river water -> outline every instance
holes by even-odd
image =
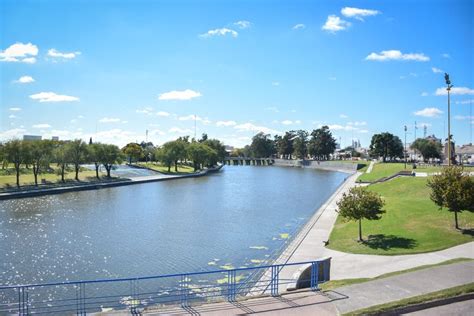
[[[271,260],[288,238],[312,216],[314,212],[337,188],[347,175],[342,173],[295,168],[236,166],[225,166],[221,172],[204,177],[143,184],[89,191],[5,201],[0,201],[0,285],[7,285],[141,276],[212,270],[231,267],[254,266]]]

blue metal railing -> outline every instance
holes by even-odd
[[[85,315],[92,312],[109,311],[113,309],[128,309],[132,314],[136,314],[142,309],[154,309],[171,305],[179,305],[186,307],[193,303],[208,303],[226,300],[232,302],[236,301],[240,298],[258,295],[265,295],[278,296],[284,287],[293,284],[302,284],[306,282],[313,291],[318,290],[318,284],[329,280],[329,261],[325,260],[271,265],[223,270],[131,278],[108,279],[85,281],[7,286],[0,286],[0,314],[9,314],[16,313],[20,315],[43,314],[70,314]],[[295,280],[284,275],[293,276],[293,272],[299,270],[310,270],[307,280]],[[260,277],[255,280],[255,271]]]

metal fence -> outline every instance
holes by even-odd
[[[282,264],[224,270],[130,278],[39,284],[8,286],[0,286],[0,314],[17,314],[21,315],[40,314],[72,314],[83,315],[96,312],[127,309],[133,314],[149,309],[158,309],[163,306],[176,305],[186,307],[192,304],[200,304],[216,302],[227,300],[231,302],[252,296],[263,295],[277,296],[289,286],[295,288],[308,287],[312,290],[318,290],[318,284],[329,280],[329,260],[314,261]],[[297,281],[293,273],[298,270],[302,272]],[[283,277],[291,274],[293,277]]]

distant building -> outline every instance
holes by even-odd
[[[32,135],[23,135],[23,140],[28,141],[33,141],[42,140],[42,136]]]
[[[442,143],[442,140],[438,138],[433,134],[434,135],[430,135],[426,137],[425,138],[425,139],[436,142],[441,143]]]
[[[59,137],[57,136],[52,136],[52,141],[59,141]]]

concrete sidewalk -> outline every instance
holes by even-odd
[[[338,288],[331,292],[344,299],[334,301],[334,303],[340,313],[345,313],[369,307],[425,294],[474,282],[474,261],[467,261],[420,270],[359,284]]]

